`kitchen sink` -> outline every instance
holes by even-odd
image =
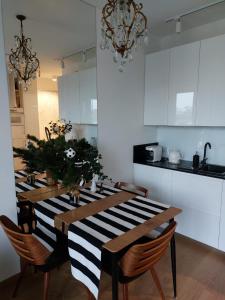
[[[222,174],[225,173],[225,166],[215,165],[205,164],[207,165],[205,165],[199,168],[201,169],[198,170],[212,173]]]

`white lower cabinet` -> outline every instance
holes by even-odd
[[[142,186],[148,189],[149,191],[149,197],[154,200],[156,200],[162,202],[166,204],[171,204],[172,198],[171,191],[172,183],[171,181],[172,177],[171,175],[172,171],[163,169],[161,168],[157,168],[144,165],[136,164],[134,164],[134,178],[135,184]]]
[[[174,171],[172,175],[172,205],[182,209],[182,213],[177,217],[178,225],[177,232],[211,246],[218,248],[218,241],[220,221],[221,200],[223,180],[219,179]]]
[[[223,185],[222,201],[221,208],[220,224],[220,228],[219,243],[219,249],[225,252],[225,182],[224,180]]]
[[[136,184],[146,186],[150,191],[150,198],[171,204],[171,205],[182,209],[182,213],[177,216],[178,227],[177,232],[196,240],[219,249],[225,251],[225,186],[224,180],[175,171],[154,167],[134,164],[134,180]],[[221,212],[221,204],[222,206],[222,215]],[[224,215],[224,219],[220,217]],[[224,191],[222,196],[223,189]]]

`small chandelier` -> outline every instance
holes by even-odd
[[[119,71],[123,72],[126,63],[133,60],[133,52],[137,50],[139,46],[141,46],[143,42],[148,43],[148,37],[147,20],[146,16],[142,13],[143,4],[137,4],[132,0],[108,0],[102,11],[102,39],[100,47],[102,49],[111,49],[114,55],[113,59],[115,63],[119,63]]]
[[[20,83],[24,82],[24,87],[26,91],[31,83],[31,80],[36,79],[36,72],[39,71],[39,77],[40,75],[40,63],[37,57],[36,56],[36,52],[32,53],[31,38],[27,38],[24,36],[23,29],[23,22],[26,18],[25,16],[21,15],[16,15],[17,19],[19,20],[21,25],[20,36],[15,36],[15,39],[16,49],[11,49],[11,52],[9,56],[9,71],[13,72],[15,78],[18,78],[19,82]]]

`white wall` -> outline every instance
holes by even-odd
[[[206,142],[210,142],[212,146],[212,149],[207,151],[208,163],[218,164],[225,165],[225,128],[201,127],[157,127],[157,140],[164,148],[164,156],[167,156],[167,150],[176,149],[181,151],[184,160],[192,160],[192,156],[197,150],[202,158],[204,150],[204,145]]]
[[[87,139],[90,143],[93,143],[93,138],[94,138],[96,143],[97,143],[98,131],[98,125],[82,124],[71,124],[73,125],[72,129],[71,134],[70,134],[72,138],[79,139],[83,138]]]
[[[52,121],[57,121],[59,118],[59,112],[58,97],[58,93],[56,92],[42,91],[38,91],[38,112],[39,118],[38,116],[39,122],[39,129],[40,139],[45,139],[46,137],[45,131],[45,127],[49,127],[49,122]]]
[[[38,106],[37,87],[37,80],[32,80],[32,82],[28,89],[28,90],[23,93],[24,112],[25,118],[25,131],[26,135],[28,134],[33,135],[37,137],[39,137],[40,133],[39,128],[39,121]]]
[[[142,51],[135,55],[134,62],[127,65],[124,73],[120,73],[112,60],[112,55],[110,51],[103,51],[99,48],[101,37],[100,11],[97,11],[97,78],[98,100],[98,142],[100,151],[103,157],[104,172],[114,180],[121,180],[133,182],[132,149],[133,145],[155,140],[155,129],[148,128],[144,128],[143,123],[144,101],[144,55]]]
[[[0,190],[1,200],[0,211],[0,215],[4,214],[11,218],[12,220],[16,221],[16,207],[15,186],[13,169],[12,148],[10,126],[9,107],[8,92],[6,72],[5,57],[5,53],[3,35],[2,17],[1,10],[2,1],[0,0],[0,71],[1,69],[0,76],[0,132],[0,154]],[[4,232],[0,228],[0,281],[1,281],[13,275],[19,271],[19,261],[18,257],[10,244],[5,236]]]

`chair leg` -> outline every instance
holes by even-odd
[[[123,300],[128,300],[128,285],[129,284],[125,283],[123,285]]]
[[[19,290],[20,285],[25,273],[26,269],[28,265],[25,263],[22,268],[21,271],[21,272],[18,279],[14,290],[12,296],[13,298],[17,296],[18,288]]]
[[[88,300],[94,300],[94,297],[88,288],[86,288],[88,295]]]
[[[158,289],[161,296],[161,299],[164,300],[165,300],[165,298],[160,282],[156,272],[154,268],[153,267],[150,269],[151,273],[151,274],[156,285]]]
[[[47,300],[48,296],[49,282],[50,277],[50,273],[49,272],[45,272],[44,275],[44,289],[43,300]]]

